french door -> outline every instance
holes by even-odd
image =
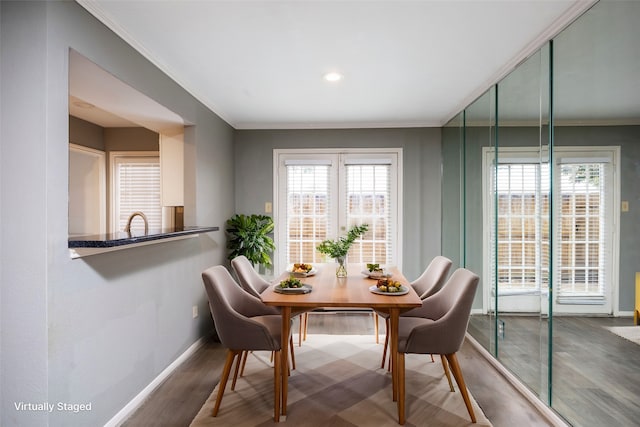
[[[370,230],[350,248],[348,263],[377,263],[387,265],[398,265],[400,261],[398,238],[401,233],[401,172],[401,149],[377,150],[359,150],[353,149],[339,151],[323,150],[274,150],[274,190],[276,230],[275,236],[276,246],[275,267],[277,272],[293,262],[333,262],[327,256],[317,252],[316,247],[324,239],[335,239],[346,234],[347,230],[354,225],[367,223]]]
[[[554,293],[553,307],[554,313],[580,313],[611,314],[618,308],[612,304],[618,292],[618,260],[617,249],[619,245],[618,229],[619,209],[619,174],[618,169],[619,147],[593,148],[589,149],[564,147],[555,154],[554,169],[554,188],[557,195],[554,199],[554,210],[556,219],[554,223]]]
[[[495,310],[496,293],[499,312],[548,312],[549,278],[553,280],[553,313],[591,313],[610,314],[614,309],[612,302],[617,292],[617,257],[615,251],[617,244],[617,195],[619,191],[616,168],[619,149],[592,147],[563,147],[554,150],[554,168],[552,181],[549,174],[549,164],[537,150],[501,148],[497,165],[492,150],[486,149],[484,153],[485,187],[485,272],[491,286],[485,287],[485,309]]]

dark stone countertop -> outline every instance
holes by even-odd
[[[96,235],[92,235],[70,236],[68,240],[68,248],[108,248],[133,244],[176,237],[207,232],[218,231],[220,227],[192,226],[178,228],[157,230],[152,230],[147,233],[133,232],[129,233],[125,232],[120,232]]]

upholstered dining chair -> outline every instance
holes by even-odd
[[[258,298],[260,298],[260,294],[272,284],[259,275],[259,274],[249,260],[245,256],[241,255],[231,259],[231,264],[235,272],[239,282],[243,289]],[[299,346],[302,341],[303,326],[301,317],[300,321],[299,338]],[[295,369],[295,360],[292,346],[290,353],[292,356],[292,368]],[[277,310],[275,306],[273,310]]]
[[[477,275],[467,269],[459,268],[451,276],[443,287],[441,291],[423,300],[422,306],[412,310],[412,316],[403,316],[399,319],[398,340],[398,355],[397,366],[399,402],[404,402],[405,388],[405,354],[411,353],[418,354],[438,354],[446,358],[463,398],[472,422],[476,420],[456,354],[462,345],[468,325],[472,305],[479,279]],[[405,416],[405,407],[398,406],[400,424],[404,424]]]
[[[435,256],[422,274],[414,281],[410,284],[423,301],[425,299],[438,292],[443,287],[452,264],[451,260],[443,256]],[[385,319],[386,331],[381,367],[384,368],[385,361],[387,357],[387,352],[389,341],[389,336],[388,332],[390,327],[389,322],[389,313],[377,312],[377,315]],[[402,316],[411,315],[412,310],[401,315]],[[447,369],[445,364],[445,371]]]
[[[281,315],[273,313],[271,309],[263,304],[261,300],[246,292],[238,285],[224,266],[215,266],[203,271],[202,276],[207,294],[210,308],[221,343],[227,348],[227,354],[212,415],[217,416],[234,359],[239,359],[243,351],[269,351],[274,352],[274,419],[279,422],[280,404],[280,385]]]

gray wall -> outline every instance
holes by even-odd
[[[104,128],[95,124],[86,121],[69,115],[69,142],[98,150],[105,151],[104,132]]]
[[[0,204],[1,291],[0,296],[1,332],[0,388],[2,395],[0,426],[98,426],[108,421],[185,350],[211,330],[212,325],[199,273],[208,266],[225,262],[224,233],[207,233],[197,238],[129,249],[71,261],[67,247],[68,151],[68,49],[73,48],[141,92],[193,123],[185,132],[186,225],[222,225],[233,213],[233,130],[74,2],[4,2],[0,3],[1,57],[1,120],[0,181],[2,185]],[[14,402],[92,403],[91,412],[16,412]],[[192,320],[192,305],[198,305],[201,316]]]
[[[104,128],[105,151],[159,151],[159,133],[140,127],[129,127],[125,128]]]
[[[441,191],[440,129],[436,128],[406,129],[355,129],[333,130],[276,130],[236,131],[235,138],[235,176],[236,212],[245,214],[264,213],[264,203],[273,199],[273,150],[289,148],[403,148],[404,186],[403,201],[403,271],[409,280],[417,278],[433,257],[440,254]]]

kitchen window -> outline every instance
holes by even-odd
[[[147,218],[149,230],[160,230],[162,225],[161,189],[160,178],[160,161],[158,152],[110,152],[110,158],[112,177],[111,184],[111,232],[123,231],[131,214],[136,211],[143,212]],[[137,217],[131,224],[131,232],[144,233],[144,222]]]

